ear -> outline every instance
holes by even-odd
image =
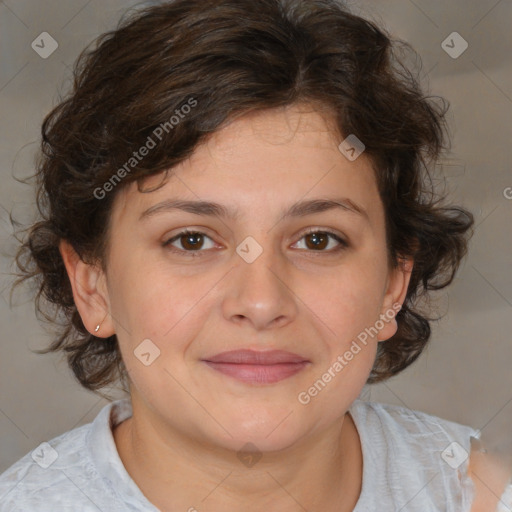
[[[404,303],[407,292],[414,263],[412,258],[400,258],[398,267],[391,270],[388,278],[388,282],[385,295],[384,295],[381,313],[381,318],[384,322],[384,328],[380,330],[377,337],[378,341],[384,341],[392,337],[397,331],[396,315],[399,311]]]
[[[106,276],[99,266],[85,263],[67,241],[62,240],[59,245],[59,250],[64,262],[71,285],[75,304],[83,322],[88,332],[97,337],[108,337],[115,334],[114,328],[110,314],[110,306],[106,282]],[[97,325],[101,325],[97,333],[95,330]]]

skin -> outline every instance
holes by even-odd
[[[147,498],[163,511],[182,510],[221,511],[243,509],[252,511],[353,510],[361,489],[362,459],[360,440],[348,409],[363,388],[373,365],[378,342],[388,340],[396,331],[396,320],[390,320],[307,405],[300,404],[297,394],[308,389],[350,346],[355,337],[404,300],[413,262],[408,260],[394,270],[387,260],[384,214],[371,164],[364,153],[352,163],[336,148],[342,140],[327,119],[302,105],[285,109],[261,112],[240,118],[219,131],[177,168],[163,187],[150,193],[139,193],[134,183],[118,191],[112,208],[107,268],[83,263],[65,241],[60,245],[81,317],[91,334],[101,321],[100,337],[116,333],[131,382],[133,416],[115,428],[114,437],[123,465]],[[210,369],[201,359],[228,350],[243,348],[290,350],[310,360],[309,366],[294,376],[274,384],[258,385],[243,383]],[[219,218],[175,210],[156,213],[140,220],[143,211],[169,199],[213,201],[238,210],[237,219]],[[366,211],[364,216],[338,208],[295,218],[282,218],[281,212],[300,200],[347,198]],[[191,257],[186,251],[186,236],[163,245],[185,228],[207,235],[195,245],[203,256]],[[264,251],[250,264],[240,257],[235,249],[250,235]],[[145,338],[158,347],[161,355],[146,367],[133,352]],[[316,233],[334,232],[349,244],[336,253],[332,251],[341,244],[331,237],[317,250],[305,230],[315,228]],[[263,456],[252,468],[242,464],[236,454],[250,441]],[[145,187],[159,184],[161,175],[148,179]]]

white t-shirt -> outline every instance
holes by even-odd
[[[362,490],[354,512],[366,512],[378,510],[382,512],[470,512],[475,487],[467,473],[471,436],[479,438],[478,432],[472,428],[403,407],[359,400],[352,404],[350,411],[361,439],[363,458],[363,473]],[[38,447],[18,461],[0,476],[0,512],[112,512],[147,511],[160,512],[145,497],[125,469],[118,454],[112,432],[113,427],[132,415],[131,403],[128,398],[111,403],[103,408],[93,422],[70,431]],[[501,500],[512,508],[512,488],[508,486]]]

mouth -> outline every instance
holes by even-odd
[[[223,353],[201,360],[214,370],[243,382],[253,384],[272,384],[293,376],[308,366],[311,362],[301,356],[290,352],[273,350],[269,351],[238,350]]]

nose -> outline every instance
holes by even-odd
[[[222,306],[224,316],[229,321],[243,325],[248,324],[255,330],[259,331],[276,327],[281,327],[293,321],[297,314],[297,298],[293,291],[292,275],[285,262],[270,248],[264,248],[263,252],[250,264],[235,253],[235,258],[239,258],[235,268],[230,272]]]

